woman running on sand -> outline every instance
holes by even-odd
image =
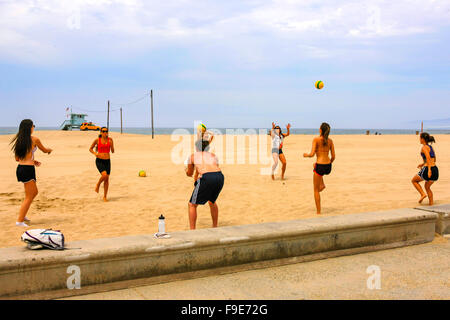
[[[17,226],[28,227],[26,223],[31,221],[25,217],[28,211],[32,202],[38,193],[36,182],[35,166],[39,167],[41,163],[34,159],[34,154],[38,147],[43,152],[49,154],[53,151],[51,149],[44,147],[39,138],[32,136],[35,126],[30,118],[21,121],[18,132],[11,142],[13,145],[12,149],[15,155],[15,159],[19,162],[16,172],[17,180],[24,184],[25,192],[25,198],[21,206],[16,224]]]
[[[317,214],[321,214],[320,192],[325,189],[325,185],[323,179],[323,175],[327,175],[331,173],[332,165],[335,159],[335,151],[333,141],[328,137],[330,132],[330,126],[326,123],[322,123],[319,130],[320,132],[320,136],[313,139],[311,152],[302,154],[305,157],[312,157],[315,155],[317,156],[317,160],[315,164],[314,163],[313,175],[314,195],[317,212]],[[331,151],[331,159],[328,157]]]
[[[274,174],[276,168],[278,164],[278,158],[282,164],[282,168],[281,179],[284,180],[284,176],[286,169],[286,159],[284,155],[282,150],[284,138],[290,135],[290,129],[291,125],[289,124],[286,126],[287,130],[286,134],[282,133],[281,129],[278,125],[276,126],[272,121],[272,128],[270,134],[272,138],[272,154],[274,162],[272,169],[272,180],[275,180]]]
[[[438,180],[439,176],[438,168],[436,165],[436,155],[431,143],[435,142],[434,137],[425,132],[420,134],[420,143],[423,145],[421,151],[421,155],[423,159],[423,163],[417,166],[421,169],[419,173],[412,178],[412,183],[421,196],[418,203],[421,203],[428,196],[429,201],[429,205],[433,205],[433,194],[431,190],[431,186],[434,182]],[[424,192],[420,184],[419,183],[425,179],[425,185],[426,195]]]
[[[98,139],[94,140],[89,150],[93,154],[96,156],[96,166],[101,175],[101,176],[95,187],[95,192],[99,193],[99,190],[102,183],[104,184],[104,195],[103,200],[107,203],[107,194],[109,186],[109,178],[111,170],[110,152],[114,153],[114,148],[113,139],[108,137],[108,129],[105,127],[101,127],[101,133]],[[96,146],[97,152],[93,151]]]

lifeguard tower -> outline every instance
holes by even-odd
[[[74,128],[79,129],[83,122],[86,122],[85,117],[89,116],[86,114],[77,114],[71,112],[67,115],[69,119],[64,121],[60,127],[60,130],[73,130]]]

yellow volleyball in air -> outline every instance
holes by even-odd
[[[146,177],[146,172],[144,170],[140,170],[139,173],[139,177]]]
[[[206,130],[206,126],[202,123],[203,124],[199,124],[197,127],[197,130],[203,132],[207,131]]]
[[[316,89],[322,89],[324,87],[324,83],[321,81],[319,80],[315,82],[315,85]]]

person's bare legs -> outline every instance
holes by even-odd
[[[104,195],[103,199],[106,203],[108,201],[107,198],[107,194],[109,186],[109,175],[105,173],[107,172],[102,172],[102,175],[105,174],[104,181],[103,186],[104,184]]]
[[[416,177],[415,175],[411,181],[414,186],[419,193],[420,193],[421,197],[418,202],[421,203],[427,196],[424,192],[420,184],[418,183],[422,181],[422,177],[421,179],[417,174]]]
[[[109,176],[106,171],[103,171],[100,178],[96,185],[95,192],[99,193],[99,190],[102,183],[104,183],[104,195],[103,199],[106,203],[107,199],[107,194],[109,186]]]
[[[426,181],[425,184],[425,188],[429,201],[429,205],[433,205],[433,194],[431,190],[431,185],[435,182],[433,181]]]
[[[211,201],[208,201],[210,208],[212,220],[212,227],[214,228],[218,226],[218,215],[219,211],[218,207],[216,203],[212,203]]]
[[[30,207],[32,202],[37,195],[38,191],[36,183],[34,180],[32,180],[24,184],[25,194],[25,198],[21,206],[19,213],[17,222],[24,222],[25,217]]]
[[[99,193],[99,191],[101,184],[104,180],[104,178],[102,174],[98,181],[95,188],[95,192],[98,193]]]
[[[317,214],[321,214],[320,192],[321,179],[323,183],[323,181],[321,176],[315,173],[313,173],[313,179],[314,191],[314,195],[317,212]]]
[[[320,181],[319,192],[322,192],[326,187],[324,183],[323,176],[320,176]]]
[[[282,164],[282,170],[281,179],[284,180],[284,176],[286,169],[287,164],[286,159],[284,155],[285,154],[281,154],[280,153],[279,158]]]
[[[274,162],[274,163],[272,167],[272,180],[275,180],[274,174],[275,172],[276,166],[277,168],[279,156],[278,153],[272,153],[273,158]]]
[[[193,204],[189,202],[188,205],[188,209],[189,219],[190,229],[192,230],[196,228],[197,210],[197,206],[199,205]]]

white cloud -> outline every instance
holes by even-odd
[[[401,0],[393,2],[385,0],[367,1],[313,1],[278,0],[274,1],[219,1],[181,0],[154,1],[132,0],[46,0],[0,1],[0,60],[44,64],[64,63],[68,59],[81,59],[106,53],[119,59],[126,55],[141,54],[154,48],[181,47],[195,50],[200,47],[228,53],[231,61],[241,61],[245,64],[256,67],[273,63],[279,55],[280,60],[310,58],[326,58],[343,49],[331,46],[329,39],[347,41],[362,45],[361,39],[381,39],[436,32],[450,25],[450,2],[445,0]],[[292,47],[286,42],[291,41]]]

